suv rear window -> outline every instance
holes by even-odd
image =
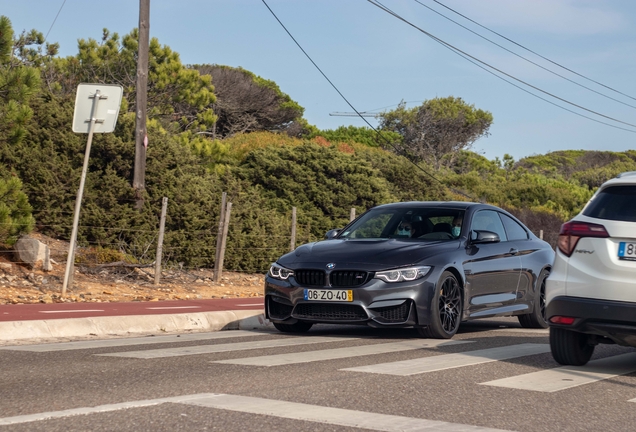
[[[628,185],[621,185],[619,186],[610,186],[599,192],[585,209],[583,213],[586,216],[602,219],[621,221],[636,222],[636,186]]]

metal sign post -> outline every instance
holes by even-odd
[[[81,204],[85,180],[87,174],[90,150],[94,133],[108,133],[113,131],[116,123],[123,91],[122,86],[94,84],[82,84],[78,85],[73,123],[73,132],[83,133],[88,126],[88,136],[80,182],[75,205],[73,224],[61,296],[64,297],[69,283],[69,278],[73,271],[75,250]],[[87,111],[90,115],[86,120]],[[100,105],[100,101],[106,102]]]

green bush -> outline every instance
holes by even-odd
[[[0,178],[0,243],[11,246],[16,242],[20,235],[29,233],[33,229],[35,221],[31,214],[32,209],[28,202],[27,196],[22,190],[22,182],[16,177],[10,176],[6,178]]]

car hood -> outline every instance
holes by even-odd
[[[405,266],[418,264],[426,258],[440,253],[459,248],[460,241],[440,242],[422,242],[397,239],[332,239],[306,244],[299,247],[294,251],[282,256],[277,262],[281,265],[292,270],[304,268],[325,268],[326,264],[331,263],[335,264],[334,270],[343,269],[354,269],[372,271],[380,271]]]

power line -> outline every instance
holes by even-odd
[[[635,124],[628,123],[589,109],[548,92],[540,88],[528,83],[489,64],[467,53],[426,31],[407,20],[380,3],[378,0],[366,0],[370,3],[416,29],[458,55],[474,64],[477,62],[495,71],[544,94],[583,110],[607,119],[629,126],[636,127]],[[538,96],[516,85],[515,86],[538,98],[548,102],[555,106],[583,117],[611,127],[624,130],[635,133],[636,131],[619,127],[614,125],[597,120],[575,112]],[[478,66],[510,84],[510,81],[506,80],[479,65]]]
[[[302,47],[285,26],[269,6],[265,0],[261,0],[277,21],[298,47],[314,66],[341,97],[362,120],[373,130],[378,134],[378,136],[397,151],[398,149],[364,118],[364,117],[348,100],[319,67]],[[443,186],[456,193],[470,199],[475,200],[473,197],[465,193],[452,188],[450,186],[446,185],[440,180],[409,159],[405,159],[428,176]]]
[[[460,13],[449,7],[437,0],[433,0],[434,2],[473,23],[498,36],[543,59],[563,69],[589,81],[629,98],[636,101],[636,98],[590,78],[564,66],[530,49],[483,25]]]
[[[66,2],[66,0],[64,0],[54,20],[46,34],[45,39],[44,37],[45,42],[48,38],[48,36],[54,25],[64,6]]]
[[[345,112],[332,112],[334,113],[329,113],[330,116],[340,116],[359,117],[357,116],[364,117],[378,117],[382,114],[378,113],[374,113],[362,112],[357,113]]]
[[[470,32],[481,38],[514,55],[550,73],[576,85],[601,96],[626,106],[636,109],[636,106],[627,103],[607,95],[577,82],[569,78],[551,70],[497,43],[472,30],[456,21],[437,11],[418,0],[413,0],[417,3],[424,7],[448,20]]]
[[[366,111],[359,113],[367,117],[378,117],[382,115],[382,113],[373,113],[373,111],[383,110],[384,109],[400,105],[399,103],[390,105]],[[331,116],[357,116],[357,113],[343,112],[334,112],[329,114]],[[416,101],[405,101],[400,102],[406,104],[411,103],[420,103],[425,101],[423,100]]]

